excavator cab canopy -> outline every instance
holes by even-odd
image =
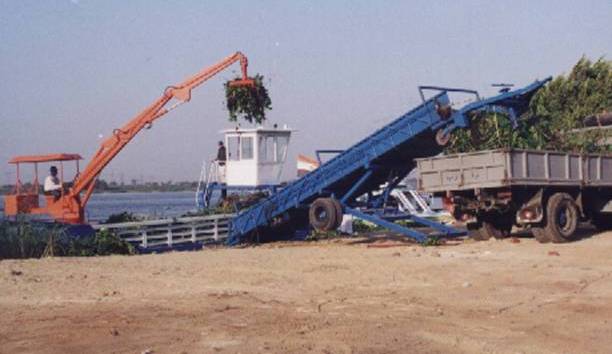
[[[74,154],[58,153],[60,154],[36,155],[26,155],[13,157],[9,162],[10,164],[29,163],[37,163],[48,162],[61,161],[82,160],[82,157],[78,154]]]
[[[5,215],[10,216],[14,216],[21,213],[31,213],[33,214],[42,213],[44,209],[40,208],[39,201],[40,183],[38,169],[38,163],[46,163],[59,162],[59,179],[61,184],[64,185],[64,161],[76,161],[77,176],[79,172],[79,160],[83,160],[79,154],[57,153],[58,154],[36,155],[25,155],[13,157],[8,163],[16,165],[16,178],[14,192],[4,197],[5,211]],[[32,182],[28,184],[24,184],[21,180],[21,164],[34,164],[34,173]],[[53,200],[47,200],[48,205]],[[62,188],[62,195],[64,191]]]

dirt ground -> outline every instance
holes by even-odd
[[[239,249],[210,249],[196,252],[89,258],[64,258],[0,262],[0,352],[5,353],[286,353],[299,352],[328,353],[610,353],[612,346],[612,231],[564,245],[542,245],[529,238],[481,242],[458,242],[436,247],[423,247],[387,239],[370,242],[348,239],[302,243],[278,243]]]

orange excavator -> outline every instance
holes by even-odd
[[[231,82],[231,86],[254,86],[254,80],[247,75],[248,58],[240,52],[236,52],[217,63],[204,69],[176,86],[170,86],[165,89],[163,95],[146,108],[122,127],[114,130],[112,135],[103,142],[89,163],[81,173],[78,162],[81,158],[78,154],[62,154],[19,156],[13,158],[8,162],[16,165],[16,181],[14,193],[4,196],[4,211],[6,216],[15,216],[19,214],[47,214],[56,221],[71,224],[80,224],[85,223],[85,207],[94,190],[96,181],[102,171],[108,164],[143,128],[150,128],[153,122],[180,105],[190,100],[192,90],[236,62],[240,61],[242,77]],[[63,161],[76,161],[76,175],[70,187],[66,188],[62,187],[59,194],[53,195],[45,195],[45,206],[39,205],[39,194],[38,163],[60,162],[60,182],[63,187],[64,174]],[[22,184],[20,177],[20,165],[25,163],[34,164],[34,180],[30,186]]]

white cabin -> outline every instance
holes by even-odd
[[[223,130],[227,155],[227,160],[225,168],[225,181],[227,186],[249,186],[276,185],[280,183],[282,171],[287,155],[288,146],[292,130],[286,127],[282,128],[266,128],[262,127],[252,128],[239,128]]]

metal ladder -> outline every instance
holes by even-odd
[[[204,159],[202,166],[198,183],[195,200],[197,207],[201,209],[206,208],[210,206],[210,200],[215,186],[225,182],[220,178],[220,169],[217,161],[212,161],[208,162]]]

